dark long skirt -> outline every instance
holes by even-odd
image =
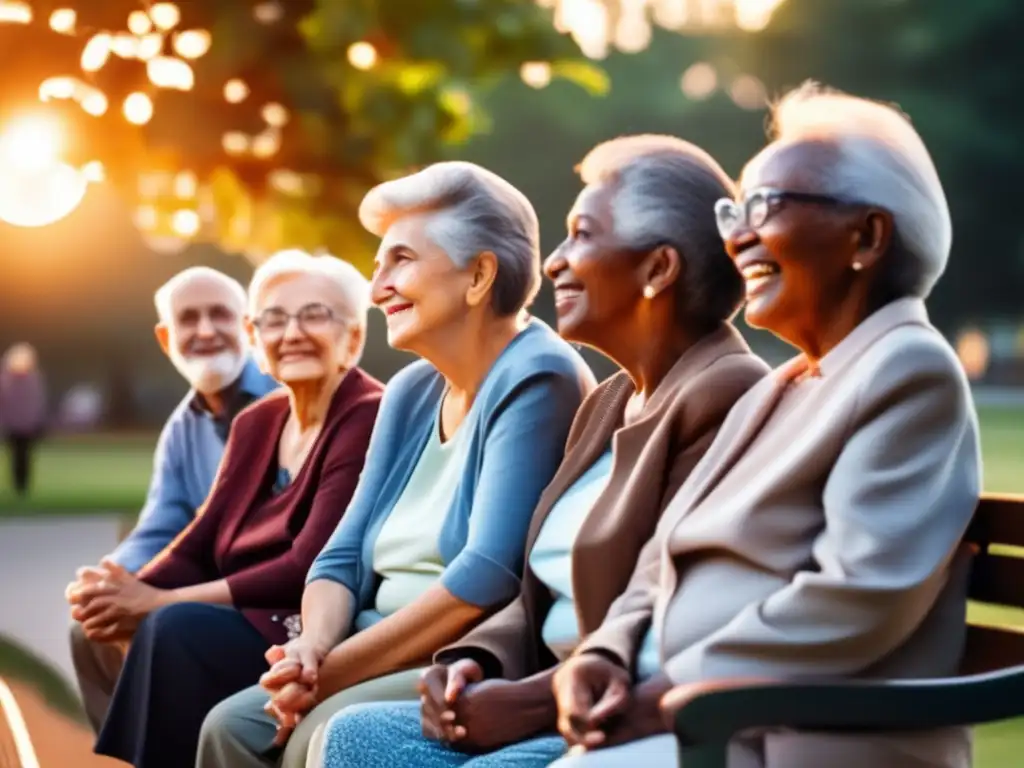
[[[95,753],[121,759],[137,768],[190,768],[195,762],[201,725],[209,711],[224,698],[256,683],[267,667],[264,656],[269,644],[235,608],[192,603],[169,605],[149,615],[139,625],[117,683],[112,702],[95,747]]]

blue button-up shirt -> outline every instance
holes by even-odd
[[[201,396],[192,390],[175,409],[163,428],[156,448],[153,471],[146,500],[136,527],[110,556],[132,573],[137,571],[163,549],[191,522],[210,491],[223,454],[229,420],[247,405],[276,388],[278,383],[260,372],[254,361],[249,358],[240,376],[224,395],[228,419],[216,419],[203,403]]]

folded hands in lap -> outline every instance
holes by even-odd
[[[454,749],[470,753],[490,751],[525,740],[551,727],[554,721],[555,711],[549,681],[545,675],[516,682],[498,679],[484,680],[483,670],[477,662],[464,658],[449,665],[434,665],[425,671],[420,682],[422,731],[426,738],[442,742]]]
[[[163,605],[165,591],[148,585],[118,564],[105,558],[98,567],[86,567],[78,569],[75,580],[68,585],[65,592],[66,599],[72,607],[71,616],[80,623],[87,638],[98,642],[120,642],[131,638],[139,622],[149,613]]]
[[[558,730],[574,751],[584,751],[614,746],[663,733],[667,730],[661,711],[661,699],[672,687],[670,681],[660,674],[634,686],[629,671],[605,657],[594,653],[584,653],[567,661],[555,675],[553,689],[558,708]]]
[[[271,696],[264,710],[276,719],[278,724],[274,745],[283,746],[304,715],[318,704],[318,676],[326,651],[300,636],[286,644],[271,647],[266,654],[266,658],[271,667],[260,679],[260,684]]]

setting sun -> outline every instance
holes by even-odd
[[[61,160],[65,142],[62,127],[57,120],[49,116],[32,114],[18,117],[0,128],[0,219],[16,226],[38,227],[53,223],[67,216],[79,205],[85,194],[88,182],[85,175]]]
[[[41,170],[58,162],[64,145],[62,130],[56,120],[42,115],[32,115],[17,118],[4,127],[0,135],[0,170]]]

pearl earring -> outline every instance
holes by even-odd
[[[646,285],[643,290],[643,295],[646,299],[650,300],[654,298],[656,294],[656,291],[654,287],[650,285]]]
[[[863,267],[862,263],[858,261],[854,261],[852,264],[852,269],[855,271],[861,271]]]

